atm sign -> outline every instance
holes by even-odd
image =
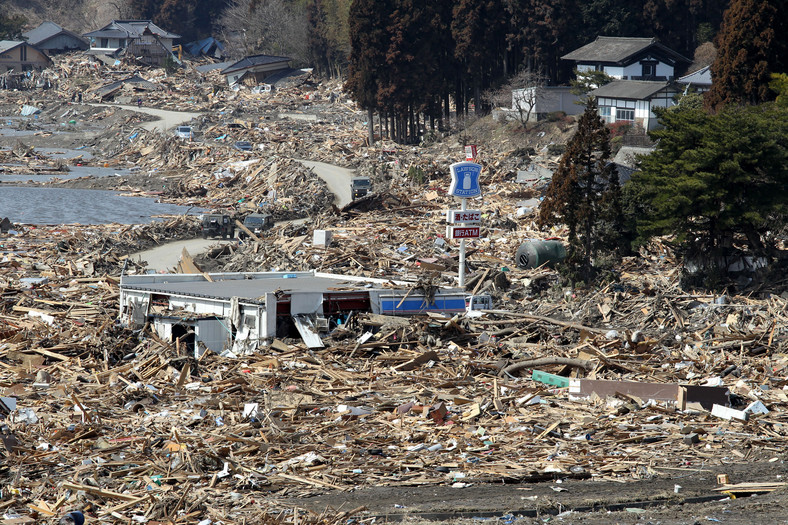
[[[447,229],[447,237],[451,239],[456,239],[479,238],[480,236],[480,227],[464,227],[449,226]]]

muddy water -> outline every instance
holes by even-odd
[[[156,202],[156,198],[130,197],[123,197],[112,191],[40,187],[2,186],[0,188],[0,219],[7,216],[13,223],[36,224],[102,224],[111,223],[132,224],[147,223],[153,220],[153,215],[196,214],[202,211],[192,208]]]

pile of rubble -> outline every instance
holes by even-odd
[[[459,488],[483,482],[552,480],[556,478],[637,479],[693,465],[770,458],[788,440],[788,398],[785,394],[788,338],[785,315],[788,298],[774,295],[766,299],[686,294],[678,289],[674,260],[667,251],[624,263],[621,282],[592,291],[561,289],[552,270],[503,268],[494,251],[480,248],[473,289],[496,294],[496,309],[477,316],[401,318],[359,313],[332,331],[323,350],[306,350],[298,340],[276,340],[259,354],[231,359],[207,352],[197,359],[178,342],[164,342],[149,327],[134,331],[117,326],[117,276],[123,260],[113,249],[149,228],[129,227],[112,235],[73,229],[30,230],[12,237],[0,266],[4,292],[0,313],[0,394],[5,462],[3,511],[19,523],[42,522],[76,506],[98,521],[220,521],[224,523],[327,520],[343,515],[280,514],[284,499],[358,487],[450,484]],[[355,220],[335,247],[322,250],[323,268],[388,276],[418,271],[419,254],[406,262],[399,251],[382,250],[382,238],[407,225],[379,224],[354,231]],[[317,248],[279,245],[294,260],[314,260]],[[159,232],[184,227],[182,222],[161,223]]]
[[[540,179],[519,174],[547,144],[535,142],[531,152],[509,142],[482,155],[484,196],[471,204],[483,210],[480,239],[468,241],[466,293],[493,296],[494,309],[450,316],[386,317],[358,311],[326,333],[324,350],[309,349],[300,339],[276,338],[256,354],[230,358],[208,351],[196,358],[179,337],[166,342],[148,325],[132,330],[118,324],[119,276],[147,271],[127,255],[154,244],[197,235],[196,219],[184,216],[144,225],[33,227],[4,224],[0,255],[0,455],[0,511],[13,524],[52,522],[67,509],[81,508],[93,523],[321,523],[370,518],[361,507],[316,515],[293,507],[292,498],[365,487],[450,485],[460,489],[479,483],[579,479],[626,481],[684,469],[772,459],[788,440],[788,294],[762,288],[757,296],[724,296],[680,290],[678,260],[660,243],[621,264],[618,281],[600,289],[564,289],[552,268],[520,269],[512,259],[519,245],[567,233],[538,231],[530,218]],[[183,141],[141,130],[134,118],[108,109],[91,110],[93,117],[119,118],[122,124],[97,136],[117,166],[134,166],[165,181],[161,199],[206,209],[267,212],[281,221],[309,217],[309,221],[280,224],[255,239],[223,245],[194,260],[197,272],[316,269],[339,274],[412,282],[416,286],[456,286],[459,268],[458,246],[445,239],[446,172],[461,144],[449,141],[427,149],[368,148],[359,113],[344,111],[337,84],[302,85],[268,94],[218,89],[217,79],[154,71],[149,77],[164,86],[145,99],[165,107],[205,112],[201,142]],[[358,167],[375,178],[376,193],[337,210],[326,185],[292,157],[303,157]],[[95,67],[71,58],[61,64],[60,90],[64,95],[99,73]],[[1,162],[28,162],[29,147],[2,154]],[[237,152],[230,144],[245,139],[259,145],[253,153]],[[330,232],[330,243],[316,243],[316,232]]]

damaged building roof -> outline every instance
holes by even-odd
[[[156,276],[148,276],[140,282],[140,278],[125,278],[121,285],[126,289],[218,299],[228,299],[234,297],[253,302],[262,300],[266,294],[279,291],[286,293],[298,292],[321,293],[333,291],[347,291],[368,289],[373,281],[378,289],[387,281],[375,280],[360,280],[337,275],[308,272],[271,272],[267,273],[238,273],[210,274],[212,282],[200,275],[188,274],[188,280],[179,279],[179,274]]]

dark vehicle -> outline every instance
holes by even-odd
[[[245,141],[238,141],[234,143],[233,147],[238,150],[246,152],[247,151],[251,151],[253,147],[251,142]]]
[[[367,195],[371,188],[371,182],[369,177],[353,177],[351,180],[351,196],[352,200],[356,200],[356,199]]]
[[[273,227],[274,223],[273,216],[269,214],[264,214],[254,213],[249,215],[244,219],[243,224],[244,226],[256,235],[258,235],[269,228]],[[238,239],[245,239],[248,235],[243,229],[239,229],[238,234]]]
[[[201,230],[202,238],[214,237],[233,238],[235,229],[233,220],[229,215],[219,214],[207,214],[203,216]]]

